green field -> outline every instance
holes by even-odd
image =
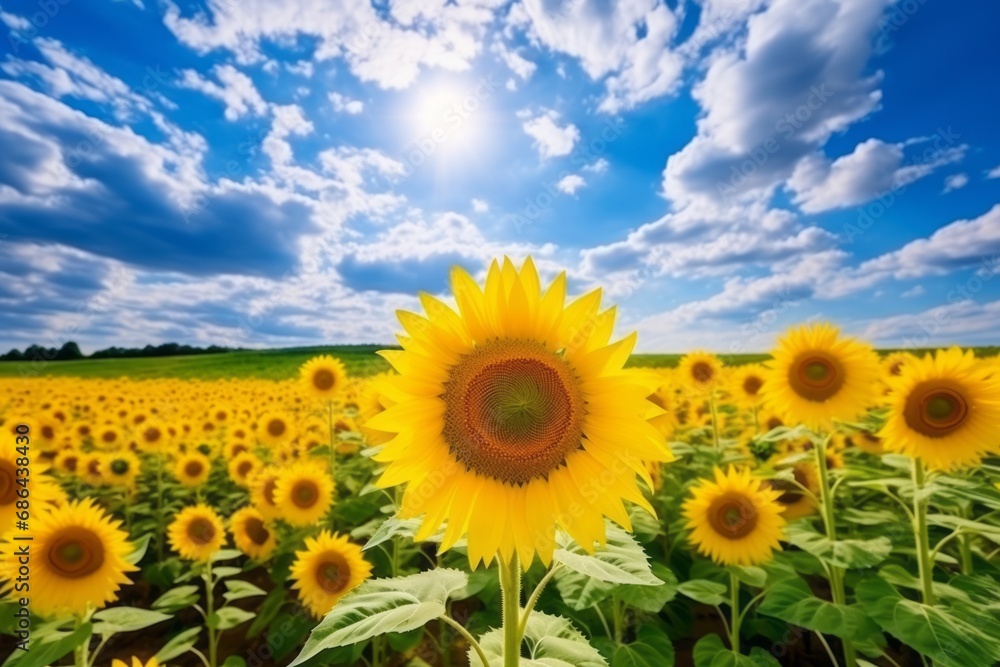
[[[324,346],[265,350],[256,350],[186,356],[107,359],[68,361],[0,362],[0,377],[26,377],[61,376],[107,378],[129,377],[135,379],[168,377],[190,379],[264,378],[273,379],[287,379],[295,376],[300,365],[313,356],[327,354],[341,358],[351,375],[364,376],[375,374],[389,369],[389,364],[375,353],[385,346],[369,345],[350,345],[346,346]],[[636,354],[631,358],[628,365],[644,367],[675,367],[682,355],[678,354]],[[769,358],[768,354],[744,354],[740,355],[722,355],[728,365],[760,362]],[[997,354],[998,347],[976,348],[977,355],[984,356]]]

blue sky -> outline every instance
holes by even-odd
[[[600,285],[620,311],[620,331],[639,329],[640,350],[676,352],[703,346],[721,352],[764,350],[789,323],[825,318],[883,347],[997,343],[1000,326],[1000,131],[994,117],[1000,5],[929,0],[660,0],[378,1],[265,0],[0,2],[0,348],[77,340],[85,350],[171,341],[253,347],[393,340],[396,308],[415,309],[417,289],[444,292],[448,266],[458,263],[481,274],[492,257],[533,255],[546,277],[566,269],[576,293]]]

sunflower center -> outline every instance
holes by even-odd
[[[199,546],[204,546],[210,544],[214,539],[216,535],[216,529],[212,522],[206,518],[200,517],[194,519],[188,524],[187,535],[192,542]]]
[[[699,383],[708,383],[714,378],[714,369],[708,362],[698,361],[691,368],[692,377]]]
[[[919,433],[932,438],[944,437],[961,428],[968,418],[970,413],[969,404],[962,389],[956,384],[932,380],[918,384],[912,391],[907,398],[904,410],[904,417],[908,426]]]
[[[78,462],[78,458],[75,456],[67,456],[64,460],[63,464],[66,470],[70,472],[75,472],[77,468]]]
[[[102,567],[105,557],[105,549],[101,538],[91,531],[81,527],[74,526],[63,529],[54,535],[45,555],[46,564],[60,576],[73,579],[86,577],[96,572]]]
[[[270,531],[266,528],[264,522],[255,517],[249,517],[245,523],[245,531],[250,540],[257,545],[264,545],[268,540],[270,536]]]
[[[902,366],[902,362],[895,362],[890,366],[889,371],[890,375],[897,376],[901,374]]]
[[[17,499],[16,484],[16,470],[14,464],[5,460],[0,460],[0,505],[6,505],[14,503]],[[8,512],[13,510],[4,510]]]
[[[237,467],[237,472],[240,477],[245,478],[251,471],[254,465],[249,461],[242,461]]]
[[[319,562],[315,571],[316,581],[318,585],[325,593],[332,594],[338,593],[345,589],[349,581],[350,575],[350,566],[341,554],[331,552],[326,554]]]
[[[766,425],[768,430],[772,430],[784,425],[781,419],[775,416],[772,416],[767,420]]]
[[[88,473],[95,476],[100,475],[100,461],[96,459],[92,459],[88,464],[87,469]]]
[[[321,391],[327,391],[333,388],[335,381],[334,373],[327,369],[320,369],[313,374],[312,379],[314,387]]]
[[[143,431],[143,436],[146,442],[151,444],[157,442],[161,437],[161,432],[158,428],[154,427],[149,427]]]
[[[279,419],[271,419],[267,425],[267,432],[273,437],[280,437],[285,433],[286,427],[285,423]]]
[[[758,519],[758,514],[751,500],[742,494],[734,492],[727,492],[715,499],[709,509],[709,521],[715,532],[725,538],[733,540],[740,539],[750,534],[756,526]]]
[[[112,472],[117,475],[123,475],[129,472],[129,463],[125,460],[121,459],[117,459],[112,462],[110,467]]]
[[[42,426],[41,432],[44,439],[50,440],[55,437],[55,433],[53,428],[48,425]]]
[[[273,506],[275,505],[275,500],[274,496],[276,485],[276,478],[272,476],[264,483],[263,492],[264,497],[269,504]]]
[[[811,351],[800,356],[792,366],[789,375],[789,382],[791,387],[798,395],[807,400],[815,402],[823,402],[835,396],[843,387],[845,380],[844,370],[839,361],[821,352]]]
[[[189,461],[185,466],[184,471],[187,476],[192,477],[197,477],[201,475],[203,471],[203,464],[199,461]]]
[[[454,367],[444,393],[446,408],[443,435],[453,455],[469,469],[502,482],[521,485],[536,477],[543,477],[563,463],[567,455],[580,446],[584,405],[573,370],[563,358],[549,351],[541,343],[505,340],[482,346],[461,359]]]
[[[762,379],[756,376],[749,376],[744,379],[742,386],[745,393],[750,396],[756,396],[762,387],[763,383]]]
[[[316,484],[310,480],[303,480],[296,483],[293,487],[290,495],[293,503],[298,507],[302,509],[308,509],[315,505],[319,498],[319,490]]]

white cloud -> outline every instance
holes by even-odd
[[[987,172],[986,177],[988,179],[993,179],[1000,178],[1000,164]]]
[[[904,298],[912,298],[924,295],[926,292],[925,288],[921,285],[915,285],[914,287],[901,293],[900,296]]]
[[[337,92],[330,92],[328,97],[333,107],[336,112],[342,112],[353,115],[359,114],[363,111],[364,105],[362,101],[350,98]]]
[[[274,105],[272,109],[273,113],[272,128],[264,140],[262,146],[263,152],[270,157],[274,165],[286,165],[291,163],[293,156],[292,149],[286,138],[293,136],[304,136],[309,134],[314,130],[314,126],[305,116],[301,107],[294,105]]]
[[[225,104],[225,119],[234,121],[246,115],[262,116],[267,112],[268,106],[249,77],[231,65],[215,65],[212,70],[219,83],[208,80],[192,69],[182,70],[182,77],[178,82],[179,86],[199,91],[210,97],[220,100]]]
[[[882,346],[907,348],[916,347],[949,346],[961,342],[965,344],[995,344],[997,324],[1000,319],[1000,300],[981,303],[969,298],[961,298],[956,292],[948,303],[918,313],[898,315],[877,320],[869,324],[862,334],[864,338]]]
[[[312,77],[314,70],[314,66],[312,62],[307,60],[301,60],[294,63],[285,63],[286,70],[293,74],[308,78]]]
[[[580,138],[580,130],[571,123],[561,127],[557,122],[560,117],[558,113],[552,110],[546,110],[541,115],[528,117],[522,125],[524,132],[534,139],[534,144],[542,158],[549,158],[569,155]]]
[[[944,185],[943,193],[946,193],[963,188],[968,184],[970,179],[966,173],[959,173],[946,177]]]
[[[599,158],[591,163],[585,165],[581,168],[585,171],[596,174],[603,174],[608,170],[610,163],[604,158]]]
[[[470,201],[474,212],[479,213],[485,213],[489,211],[489,206],[487,202],[481,199],[474,198]]]
[[[0,20],[12,30],[17,31],[26,31],[31,27],[31,23],[28,19],[12,13],[5,12],[0,9]]]
[[[536,70],[537,67],[535,63],[528,60],[522,56],[515,50],[508,48],[503,42],[498,40],[492,44],[491,50],[496,53],[512,72],[518,77],[523,80],[528,80]]]
[[[556,186],[559,191],[571,195],[575,195],[576,192],[586,186],[586,182],[579,174],[569,174],[560,179]]]

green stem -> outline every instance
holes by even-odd
[[[502,593],[502,603],[504,647],[503,662],[504,667],[520,667],[520,650],[522,637],[520,633],[520,613],[521,573],[517,554],[515,552],[507,564],[499,557],[500,584]]]
[[[827,536],[831,543],[836,542],[836,532],[834,498],[831,490],[826,455],[827,446],[832,436],[832,432],[823,437],[814,449],[819,476],[820,496],[824,523]],[[844,570],[831,564],[829,570],[830,575],[829,579],[834,603],[840,605],[846,604],[846,595],[844,579]],[[848,667],[856,667],[857,661],[856,652],[850,640],[844,639],[843,644],[845,663]]]
[[[935,596],[933,588],[933,567],[929,542],[927,512],[928,501],[923,495],[926,478],[925,468],[922,461],[918,458],[912,458],[912,475],[914,487],[914,517],[913,526],[917,551],[919,575],[921,579],[923,602],[928,605],[935,605]]]
[[[730,602],[731,612],[730,641],[732,650],[735,654],[740,652],[740,631],[741,619],[739,599],[740,584],[735,572],[730,571]]]
[[[218,634],[216,630],[212,628],[212,617],[214,613],[214,590],[212,570],[212,563],[209,559],[205,575],[206,589],[206,624],[208,633],[209,647],[209,667],[217,667],[218,638]]]
[[[88,647],[89,641],[89,636],[86,640],[82,641],[79,645],[74,648],[74,667],[89,667]],[[78,618],[77,623],[77,627],[81,626],[81,622]]]
[[[712,421],[713,434],[713,438],[715,449],[717,452],[721,449],[718,425],[718,414],[715,397],[715,393],[714,389],[710,389],[710,394],[709,398]]]
[[[489,661],[483,649],[476,639],[460,624],[446,615],[440,619],[452,627],[467,641],[477,654],[484,667],[489,667]],[[450,646],[443,646],[441,650],[445,653],[450,653]]]
[[[959,549],[960,547],[960,556],[961,570],[964,575],[972,575],[974,570],[972,555],[972,542],[973,536],[968,533],[963,533],[960,538]],[[963,513],[964,518],[971,519],[969,510],[965,509]]]
[[[620,644],[623,642],[624,634],[623,630],[624,622],[621,604],[617,597],[612,596],[611,600],[612,604],[613,617],[613,638],[616,644]]]
[[[528,600],[521,616],[521,620],[519,626],[519,632],[523,638],[524,633],[531,614],[536,604],[539,597],[547,584],[553,577],[556,573],[559,567],[559,563],[554,563],[546,574],[537,585]]]
[[[163,470],[165,463],[162,455],[157,455],[157,506],[156,510],[157,520],[157,541],[159,562],[163,562],[165,558],[165,549],[166,535],[163,506]]]
[[[329,440],[330,472],[331,478],[335,479],[336,457],[336,452],[334,440],[333,413],[333,402],[331,398],[328,402],[328,422]]]

